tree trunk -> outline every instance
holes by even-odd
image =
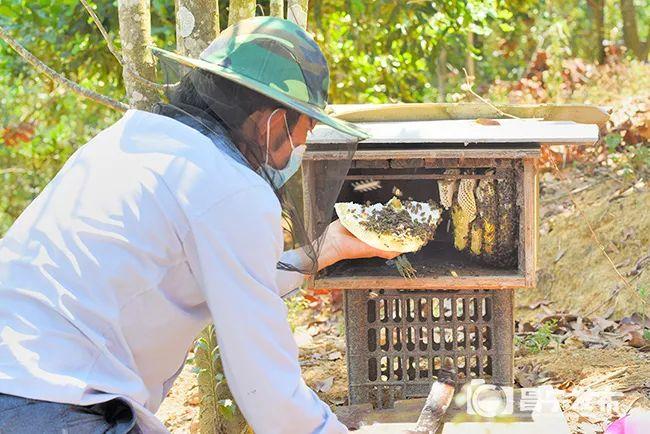
[[[467,35],[467,43],[466,66],[466,70],[468,75],[475,78],[476,71],[475,70],[475,61],[472,54],[472,50],[474,46],[474,33],[470,31]]]
[[[270,0],[270,16],[284,18],[284,0]]]
[[[306,29],[307,25],[308,11],[308,0],[287,0],[287,18],[297,24]]]
[[[231,26],[245,19],[250,18],[255,16],[256,4],[256,0],[230,0],[229,9],[228,22],[228,26]]]
[[[592,7],[594,14],[594,32],[595,40],[594,42],[596,50],[596,60],[599,64],[603,64],[605,59],[605,54],[603,42],[604,40],[604,20],[605,16],[604,12],[605,4],[605,0],[593,0],[587,3]]]
[[[446,92],[446,86],[447,70],[446,66],[447,62],[447,52],[444,47],[440,49],[437,61],[437,65],[436,72],[438,84],[438,102],[445,102]]]
[[[151,35],[150,4],[149,0],[118,0],[118,14],[123,61],[130,68],[124,68],[123,75],[127,97],[132,107],[143,110],[149,110],[155,102],[159,101],[159,96],[155,90],[141,82],[132,78],[128,69],[135,71],[142,77],[151,81],[155,80],[156,65],[150,48],[152,44]]]
[[[196,58],[219,34],[219,13],[218,0],[175,0],[176,16],[176,29],[177,49],[180,54]]]
[[[640,41],[636,19],[636,14],[633,0],[620,0],[620,6],[623,23],[623,35],[625,44],[634,54],[639,60],[644,61],[647,59],[649,41]]]

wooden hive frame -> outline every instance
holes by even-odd
[[[461,150],[455,149],[357,151],[352,165],[357,168],[393,168],[420,167],[425,168],[458,167],[466,168],[487,167],[493,168],[508,167],[514,168],[516,174],[515,181],[517,188],[517,204],[520,210],[519,221],[519,250],[518,271],[505,273],[498,270],[494,274],[486,273],[477,276],[462,275],[460,270],[456,277],[448,273],[432,276],[423,276],[416,279],[406,280],[399,275],[375,277],[357,276],[323,276],[316,279],[314,285],[319,288],[358,289],[382,287],[388,289],[507,289],[533,287],[535,283],[535,269],[537,244],[536,227],[538,185],[535,167],[535,160],[539,154],[539,149],[516,150],[486,149],[477,150]],[[320,212],[313,207],[319,202],[318,181],[320,174],[319,164],[321,155],[315,152],[306,154],[303,169],[304,206],[308,216],[308,227],[310,219],[327,217],[314,217],[313,212]],[[400,175],[374,176],[373,179],[448,179],[450,175],[432,174]],[[359,179],[364,177],[347,176],[348,179]],[[458,175],[459,179],[473,176]]]

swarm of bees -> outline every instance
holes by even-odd
[[[466,252],[480,261],[493,266],[504,267],[514,267],[517,263],[517,213],[515,201],[516,196],[514,179],[510,177],[495,179],[451,179],[438,181],[441,205],[446,209],[451,209],[451,219],[453,227],[454,246],[458,251]],[[457,175],[461,173],[459,169],[447,169],[446,174]]]

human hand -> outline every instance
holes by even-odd
[[[400,255],[400,252],[393,252],[377,249],[367,244],[360,240],[342,226],[338,219],[330,224],[326,232],[323,246],[319,256],[319,269],[324,268],[341,260],[376,257],[387,259],[392,259]]]

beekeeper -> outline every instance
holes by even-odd
[[[346,429],[303,381],[282,295],[299,286],[307,274],[346,258],[396,255],[373,249],[354,238],[336,222],[322,228],[308,230],[283,184],[299,169],[307,134],[319,122],[352,138],[337,150],[346,156],[322,181],[323,199],[317,205],[330,213],[357,138],[367,137],[356,127],[325,114],[329,76],[327,63],[315,41],[296,24],[277,18],[257,17],[225,30],[196,60],[157,49],[169,91],[167,101],[150,112],[132,110],[76,151],[46,188],[21,215],[0,242],[0,433],[86,433],[167,432],[154,414],[181,369],[194,338],[209,322],[214,322],[228,383],[238,406],[256,433],[344,433]],[[300,246],[283,253],[285,240]],[[291,230],[286,238],[281,227]]]

